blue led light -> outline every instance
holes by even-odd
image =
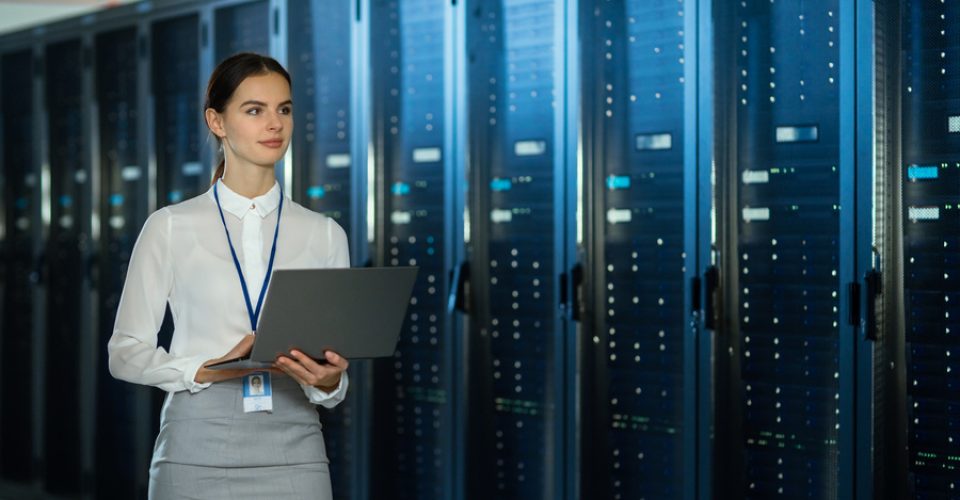
[[[620,176],[612,175],[607,178],[606,184],[609,190],[626,189],[630,188],[631,180],[629,176]]]
[[[391,188],[391,193],[397,196],[401,196],[406,195],[410,193],[410,187],[408,184],[401,182],[396,182]]]
[[[938,178],[939,169],[935,166],[925,165],[910,165],[908,168],[908,177],[910,180],[927,179],[934,179]]]
[[[179,190],[173,190],[168,193],[168,201],[171,203],[177,203],[183,200],[183,193]]]
[[[311,199],[317,199],[322,198],[325,194],[325,189],[321,186],[312,186],[307,189],[307,196]]]
[[[505,178],[494,178],[490,184],[491,190],[496,192],[499,191],[509,191],[512,187],[512,180]]]
[[[73,203],[72,197],[69,195],[62,195],[59,200],[60,204],[61,207],[68,208],[72,206],[72,201]]]
[[[109,197],[109,201],[110,205],[114,207],[120,206],[124,203],[125,197],[121,194],[114,194]]]

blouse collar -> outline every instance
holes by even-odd
[[[251,199],[241,195],[235,192],[222,182],[222,179],[218,179],[216,184],[221,206],[226,211],[241,219],[253,208],[260,217],[264,218],[279,206],[280,190],[279,184],[275,181],[273,187],[266,193]],[[209,192],[209,196],[213,199],[213,187]]]

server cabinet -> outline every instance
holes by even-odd
[[[140,118],[143,108],[140,101],[141,45],[146,42],[140,38],[136,27],[132,26],[101,33],[95,36],[94,63],[99,185],[98,217],[101,222],[100,229],[98,288],[98,324],[99,346],[106,346],[111,336],[132,250],[147,214],[149,182],[141,151],[142,139]],[[114,379],[109,373],[107,356],[102,353],[98,360],[97,413],[95,434],[96,452],[96,490],[98,496],[114,498],[144,496],[151,443],[149,388]]]
[[[205,192],[209,184],[209,169],[201,159],[201,142],[204,137],[202,101],[203,83],[200,74],[200,33],[199,16],[193,13],[152,23],[151,94],[153,98],[155,151],[156,157],[157,206],[163,206],[180,202]]]
[[[702,335],[709,347],[709,332],[702,331],[698,318],[700,287],[695,277],[707,265],[699,263],[700,248],[710,243],[710,226],[697,202],[700,190],[710,193],[709,175],[699,173],[699,85],[709,85],[710,74],[699,77],[698,45],[701,41],[697,15],[708,19],[710,11],[699,13],[698,2],[587,2],[581,9],[583,76],[584,198],[582,251],[586,259],[582,345],[584,350],[582,423],[582,498],[710,498],[709,473],[698,469],[697,457],[708,452],[707,442],[698,443],[699,428],[711,425],[709,406],[701,406],[698,394],[698,369],[709,373],[710,357],[697,358]],[[710,393],[707,384],[699,390]]]
[[[960,444],[957,434],[960,411],[955,356],[959,344],[953,337],[960,329],[960,274],[957,267],[960,262],[959,214],[957,202],[960,197],[960,87],[957,80],[960,45],[955,35],[960,9],[956,3],[908,1],[901,3],[901,80],[900,97],[902,105],[901,142],[903,281],[906,358],[906,417],[908,474],[907,481],[909,494],[915,498],[953,498],[959,485],[957,466]]]
[[[466,48],[470,231],[468,247],[471,303],[469,341],[469,435],[466,489],[470,498],[563,498],[570,495],[568,461],[574,460],[568,429],[570,388],[575,368],[567,363],[569,324],[561,314],[561,274],[567,270],[567,221],[574,215],[567,211],[566,187],[571,180],[567,153],[567,101],[568,63],[576,54],[565,49],[566,23],[576,14],[566,2],[493,0],[466,2]]]
[[[269,54],[270,48],[269,37],[270,13],[268,1],[263,0],[221,7],[216,10],[214,16],[214,65],[234,54],[240,52],[253,52],[263,54]]]
[[[351,231],[352,181],[351,132],[354,118],[351,114],[351,106],[354,90],[351,76],[352,36],[353,21],[351,3],[347,1],[324,2],[315,0],[308,2],[291,2],[288,7],[289,52],[288,57],[288,70],[294,80],[293,90],[297,131],[291,142],[294,166],[294,197],[307,208],[331,217],[350,235]]]
[[[0,358],[0,394],[5,395],[0,404],[0,471],[5,479],[27,482],[35,475],[33,451],[34,438],[39,430],[32,415],[34,370],[31,361],[33,357],[33,283],[30,275],[35,269],[34,233],[36,221],[36,147],[38,142],[34,134],[36,119],[34,108],[34,57],[31,48],[0,55],[0,105],[3,169],[3,228],[0,232],[3,252],[2,271],[2,303],[0,310],[2,316]]]
[[[455,494],[454,406],[453,373],[458,335],[446,304],[449,291],[448,275],[459,247],[462,210],[453,204],[453,168],[458,154],[451,145],[451,24],[452,8],[446,1],[371,1],[371,63],[373,70],[373,138],[376,166],[376,263],[389,266],[419,266],[419,272],[394,358],[375,365],[374,422],[372,476],[378,478],[371,491],[372,498],[452,498]]]
[[[47,45],[45,53],[45,97],[49,142],[50,184],[49,222],[45,268],[41,273],[47,290],[45,378],[43,477],[48,491],[59,494],[77,494],[81,489],[82,435],[80,408],[84,407],[80,383],[83,370],[79,353],[85,336],[90,334],[83,309],[89,292],[87,276],[91,243],[90,223],[92,210],[90,184],[92,178],[88,161],[91,146],[86,138],[85,86],[77,83],[83,82],[90,50],[78,38]],[[63,418],[72,414],[77,418]]]
[[[354,115],[356,101],[362,97],[362,87],[354,77],[354,56],[361,49],[355,46],[354,31],[359,23],[355,21],[354,2],[346,1],[311,0],[287,2],[287,68],[293,80],[294,121],[296,129],[291,142],[292,158],[292,196],[299,204],[334,219],[349,235],[353,266],[363,265],[357,259],[367,244],[365,224],[361,224],[356,212],[364,198],[362,185],[355,183],[356,169],[366,169],[363,161],[354,161],[357,121],[366,123],[363,117]],[[318,408],[329,458],[334,495],[340,499],[364,498],[366,454],[361,448],[368,420],[360,409],[365,391],[365,363],[353,360],[349,369],[351,397],[333,409]]]
[[[723,61],[717,60],[717,79],[726,81],[729,116],[718,122],[727,135],[730,156],[721,156],[722,195],[730,200],[721,213],[725,319],[718,353],[731,353],[718,358],[717,493],[732,498],[762,498],[779,495],[824,498],[852,498],[854,470],[854,327],[849,323],[850,293],[847,284],[853,280],[856,236],[854,173],[855,126],[853,2],[794,3],[757,0],[723,6]]]

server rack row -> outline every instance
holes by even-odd
[[[422,268],[396,355],[389,360],[353,364],[350,402],[322,415],[337,498],[548,498],[871,497],[885,490],[921,495],[947,495],[953,483],[951,410],[949,340],[956,283],[950,271],[954,202],[950,146],[955,138],[952,29],[960,22],[953,7],[912,2],[715,2],[428,1],[262,1],[160,2],[131,6],[4,38],[0,63],[4,175],[2,373],[6,398],[0,405],[3,476],[21,481],[40,477],[51,492],[122,497],[143,494],[159,395],[109,379],[103,361],[127,257],[147,213],[205,191],[212,152],[204,138],[200,109],[204,79],[218,60],[240,49],[271,53],[293,74],[297,133],[278,174],[298,202],[332,217],[349,232],[353,265],[418,265]]]

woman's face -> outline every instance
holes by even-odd
[[[289,144],[293,127],[290,86],[284,77],[276,73],[248,77],[238,86],[223,112],[208,117],[213,132],[222,138],[224,153],[229,168],[246,165],[273,168],[274,164],[283,157]]]

